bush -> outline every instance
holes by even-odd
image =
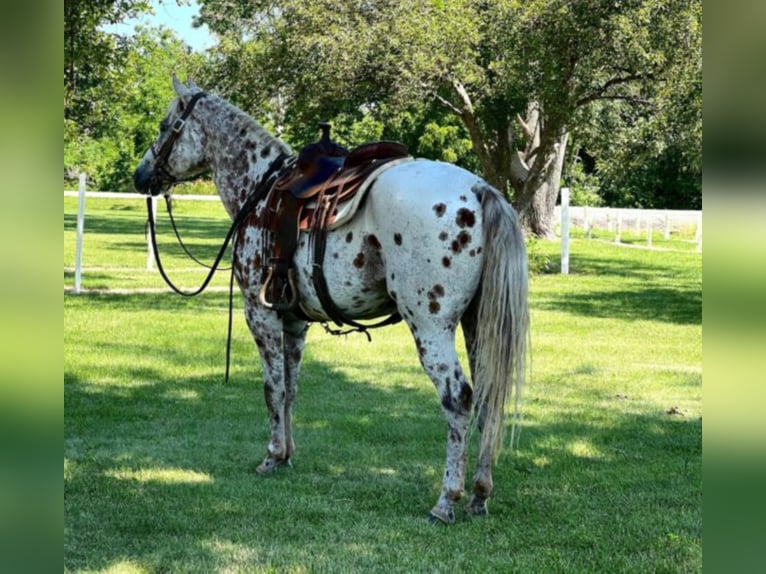
[[[545,274],[551,272],[552,268],[551,256],[544,252],[541,247],[540,239],[532,235],[526,238],[526,242],[529,271],[530,275]]]
[[[597,207],[602,205],[603,201],[599,193],[600,185],[598,177],[593,174],[585,173],[582,163],[578,158],[569,177],[570,197],[570,205],[577,206],[588,206]]]

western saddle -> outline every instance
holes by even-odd
[[[262,305],[280,312],[292,311],[302,314],[301,309],[296,309],[298,296],[293,261],[301,229],[310,232],[314,251],[313,282],[325,310],[337,325],[349,324],[361,329],[365,328],[346,317],[334,304],[328,291],[322,268],[328,227],[338,215],[339,204],[349,202],[360,189],[369,176],[381,166],[393,160],[408,157],[408,150],[401,142],[381,141],[364,144],[350,151],[330,138],[330,124],[323,122],[319,124],[321,139],[302,148],[292,168],[277,180],[267,198],[267,206],[262,224],[269,232],[269,241],[265,242],[264,259],[268,264],[259,297]]]

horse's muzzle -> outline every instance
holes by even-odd
[[[136,192],[148,195],[156,196],[162,193],[164,186],[160,179],[156,175],[150,164],[142,162],[135,171],[133,177],[133,182]]]

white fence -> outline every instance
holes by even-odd
[[[78,197],[78,207],[76,229],[76,241],[74,287],[74,293],[81,293],[82,277],[82,252],[84,232],[85,210],[86,197],[96,198],[129,199],[146,200],[146,196],[138,193],[125,193],[102,191],[90,192],[86,191],[86,181],[85,176],[81,174],[79,180],[79,190],[64,190],[64,197]],[[180,194],[173,196],[175,200],[210,201],[221,201],[217,195],[184,195]],[[154,254],[151,240],[147,237],[147,270],[152,270],[154,265]],[[156,218],[157,208],[157,197],[153,196],[153,213]]]
[[[555,207],[554,219],[559,225],[558,231],[562,238],[562,274],[568,274],[569,264],[569,240],[570,230],[578,228],[584,230],[587,237],[592,237],[595,230],[601,230],[613,235],[613,241],[620,244],[623,233],[632,232],[637,235],[645,234],[647,246],[651,247],[654,233],[661,232],[666,240],[674,233],[683,233],[688,235],[690,229],[694,229],[694,239],[698,253],[702,250],[702,211],[640,209],[568,206],[569,190],[565,188],[562,191],[562,205]],[[78,197],[78,211],[77,216],[74,293],[80,293],[82,281],[82,246],[83,242],[86,198],[109,198],[145,200],[146,196],[135,193],[100,192],[86,192],[85,177],[80,176],[79,191],[65,190],[63,196]],[[217,195],[173,195],[176,200],[205,201],[221,201]],[[154,257],[151,241],[147,238],[147,270],[153,269]],[[156,197],[154,197],[156,213]]]
[[[580,227],[585,233],[587,238],[592,238],[595,230],[604,230],[609,234],[613,234],[613,242],[620,244],[624,233],[632,232],[635,236],[645,235],[647,247],[652,247],[654,233],[661,232],[665,240],[669,240],[673,233],[688,235],[692,229],[697,252],[702,252],[702,211],[688,210],[666,210],[573,206],[569,206],[569,188],[561,188],[561,205],[555,207],[554,220],[559,222],[559,234],[562,240],[561,251],[561,274],[569,274],[569,243],[570,229]]]
[[[665,210],[598,207],[568,206],[570,227],[583,229],[586,233],[591,234],[596,230],[605,230],[609,233],[614,233],[615,242],[620,242],[620,237],[623,232],[631,231],[636,234],[646,234],[648,242],[651,246],[651,234],[661,232],[665,239],[670,239],[672,233],[688,233],[689,228],[694,230],[694,240],[698,242],[701,251],[702,223],[702,211],[690,210]],[[554,220],[558,222],[562,221],[562,206],[556,206]]]

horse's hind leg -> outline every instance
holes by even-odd
[[[440,497],[430,513],[432,518],[449,524],[455,521],[454,505],[464,494],[466,454],[468,430],[472,400],[472,390],[464,374],[455,349],[454,327],[446,329],[442,326],[426,329],[411,326],[415,338],[421,364],[435,385],[448,426],[446,461]]]
[[[487,515],[487,501],[493,489],[492,472],[492,456],[487,453],[482,453],[479,457],[473,480],[473,490],[466,508],[467,513],[474,515]],[[476,334],[478,314],[478,299],[474,299],[462,317],[461,321],[471,373],[471,377],[477,397],[480,395],[478,386],[482,382],[477,380],[476,355]],[[482,432],[486,418],[486,405],[475,405],[477,426],[480,433]]]

